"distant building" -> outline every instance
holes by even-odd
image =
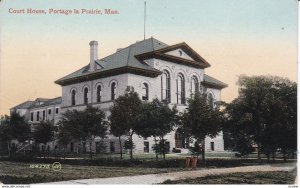
[[[183,111],[186,107],[187,98],[197,91],[202,92],[206,92],[213,103],[221,100],[221,89],[227,87],[227,85],[216,79],[205,74],[205,69],[211,65],[189,46],[185,43],[181,43],[170,46],[154,38],[150,38],[130,45],[129,46],[118,50],[114,53],[106,57],[98,59],[98,41],[90,41],[90,59],[88,64],[80,69],[54,82],[62,86],[62,97],[51,99],[43,99],[39,98],[34,101],[28,101],[17,106],[11,109],[25,116],[29,123],[33,125],[43,120],[50,120],[56,125],[61,114],[68,110],[76,109],[81,110],[85,109],[88,104],[99,108],[104,111],[109,115],[109,108],[115,99],[124,94],[129,88],[133,88],[139,94],[141,99],[145,101],[152,101],[155,97],[167,103],[171,106],[176,104],[179,111]],[[187,139],[183,137],[177,131],[173,131],[166,135],[167,144],[171,153],[173,148],[181,149],[182,152],[187,152]],[[109,135],[107,139],[96,139],[92,146],[93,151],[98,152],[98,146],[104,143],[106,152],[119,152],[119,143],[116,137]],[[134,152],[141,153],[153,152],[152,149],[154,142],[154,138],[144,138],[134,135],[133,140],[136,146]],[[207,137],[205,141],[207,151],[224,151],[224,144],[222,131],[220,134],[214,138]],[[72,152],[80,150],[83,143],[75,143],[69,143],[68,150]],[[57,144],[49,144],[51,148]]]

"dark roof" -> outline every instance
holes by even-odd
[[[196,52],[184,42],[170,46],[154,38],[150,38],[145,40],[137,42],[119,50],[116,52],[108,56],[98,60],[96,60],[96,64],[102,68],[93,71],[89,71],[89,64],[74,72],[54,82],[61,85],[67,85],[80,82],[104,77],[125,73],[130,73],[152,77],[155,77],[161,74],[162,72],[146,64],[143,60],[149,58],[156,58],[198,68],[206,68],[210,66],[210,64]],[[193,60],[190,60],[166,54],[166,52],[173,50],[180,48],[193,58]]]
[[[18,109],[26,109],[42,107],[47,106],[61,104],[61,97],[55,97],[57,98],[50,99],[42,98],[38,98],[34,101],[27,101],[16,106],[10,109],[13,109],[11,110]],[[43,102],[41,105],[40,102]]]
[[[41,101],[40,98],[37,98],[35,101],[35,102],[31,108],[34,108],[41,107],[54,105],[61,104],[61,100],[62,101],[61,97],[57,97],[57,98],[50,99],[46,99]],[[39,102],[44,102],[41,104],[39,104]]]
[[[228,87],[228,85],[212,77],[207,75],[208,74],[204,74],[204,80],[202,82],[203,85],[209,88],[223,89],[224,88]]]
[[[138,60],[134,55],[142,54],[148,52],[158,50],[167,47],[168,45],[154,38],[150,38],[145,40],[135,43],[129,46],[119,50],[116,52],[108,56],[103,58],[96,61],[97,64],[102,67],[102,68],[92,72],[89,72],[89,65],[85,66],[78,70],[56,81],[57,84],[64,85],[79,77],[86,77],[87,79],[94,76],[106,73],[111,70],[115,70],[115,73],[120,73],[121,68],[137,72],[142,71],[152,73],[154,77],[162,73],[158,70]]]
[[[33,106],[31,105],[34,105],[34,101],[27,101],[25,102],[24,102],[18,105],[11,108],[12,109],[27,109]]]

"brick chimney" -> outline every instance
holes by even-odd
[[[90,71],[94,71],[96,68],[96,64],[95,62],[98,58],[98,42],[96,41],[92,41],[89,43],[90,47]]]

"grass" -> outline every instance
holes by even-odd
[[[297,171],[297,169],[294,169],[294,170],[290,172],[282,171],[260,172],[235,173],[232,173],[223,175],[219,175],[209,176],[192,179],[188,179],[172,181],[170,180],[165,181],[163,184],[294,184],[295,179]]]
[[[209,158],[236,158],[233,152],[206,152],[206,157]],[[157,156],[153,153],[148,153],[144,154],[133,154],[134,159],[149,160],[155,159],[156,157]],[[120,158],[120,154],[93,154],[93,159],[109,158],[118,159]],[[177,159],[184,158],[190,156],[190,154],[170,153],[171,154],[166,154],[166,159]],[[70,153],[65,155],[66,158],[76,158],[89,159],[90,157],[89,153],[83,154]],[[128,154],[123,154],[123,159],[130,159],[130,155]],[[49,155],[49,157],[55,157],[55,155]],[[162,154],[157,157],[162,158]],[[60,157],[63,157],[63,155],[60,155]]]
[[[179,171],[184,169],[178,168],[167,168],[169,169],[161,168],[149,168],[127,167],[108,167],[90,166],[70,165],[66,165],[62,164],[62,169],[59,171],[54,171],[51,169],[46,169],[30,168],[30,163],[6,162],[0,161],[0,182],[7,184],[26,184],[48,182],[60,181],[80,179],[101,178],[138,175],[149,174],[162,173]]]

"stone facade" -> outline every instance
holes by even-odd
[[[165,98],[164,93],[164,78],[162,78],[165,72],[169,74],[168,90],[170,96],[168,100],[170,106],[177,105],[178,111],[182,111],[187,107],[181,96],[185,94],[185,99],[189,98],[197,88],[202,92],[206,92],[212,96],[214,102],[221,100],[221,89],[227,86],[217,83],[205,82],[205,77],[204,68],[199,68],[200,65],[189,66],[183,62],[194,63],[198,54],[185,45],[184,43],[182,49],[179,45],[164,53],[167,57],[176,58],[176,63],[166,58],[157,58],[152,56],[144,59],[141,63],[147,68],[155,70],[160,73],[154,76],[150,76],[143,73],[127,72],[116,73],[116,71],[122,68],[109,69],[109,63],[118,63],[118,58],[122,58],[121,53],[125,53],[126,49],[119,50],[115,54],[116,58],[111,62],[106,59],[98,60],[97,53],[98,42],[92,41],[90,44],[90,64],[84,68],[81,75],[73,77],[69,77],[61,79],[55,82],[62,86],[62,92],[61,103],[48,103],[47,105],[37,104],[29,108],[21,114],[25,114],[30,124],[35,124],[42,120],[50,120],[56,125],[61,114],[68,110],[76,109],[83,110],[88,103],[105,111],[109,116],[109,107],[113,104],[113,100],[125,93],[128,87],[132,87],[139,95],[141,99],[151,101],[156,98],[161,100]],[[92,146],[92,151],[97,152],[103,143],[105,146],[101,151],[108,152],[119,152],[119,140],[110,134],[105,140],[96,139]],[[152,147],[154,144],[154,138],[144,138],[134,135],[133,140],[135,144],[135,153],[153,152]],[[224,151],[224,146],[223,135],[221,131],[220,134],[214,138],[205,138],[206,151]],[[176,146],[176,131],[173,131],[166,135],[167,143],[170,147],[170,153]],[[154,50],[154,39],[147,39],[136,44],[129,46],[128,55],[128,60],[133,50],[140,50],[140,45],[148,45],[147,40],[152,40]],[[81,149],[83,144],[88,143],[70,143],[67,150],[75,152]],[[84,75],[96,75],[101,73],[102,69],[107,72],[113,72],[109,75],[90,78]],[[47,144],[52,149],[58,148],[56,142]],[[131,62],[127,62],[123,67],[129,66]],[[98,94],[99,90],[98,86],[101,87],[101,95]],[[170,47],[163,45],[162,50]],[[126,138],[124,136],[121,141],[124,142]],[[82,80],[76,81],[77,77]],[[193,79],[197,80],[196,84]],[[147,85],[147,93],[145,88]],[[19,109],[17,107],[12,110]],[[37,118],[38,114],[41,117]],[[90,147],[87,147],[88,152]]]

